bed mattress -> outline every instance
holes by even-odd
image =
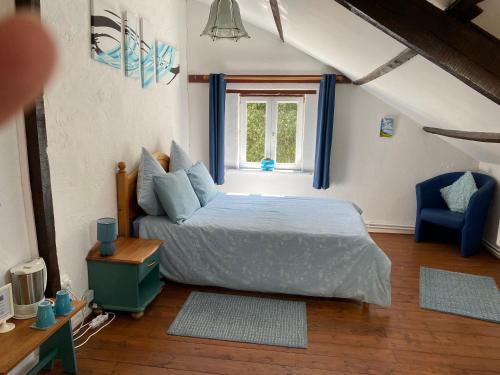
[[[368,234],[358,208],[351,203],[343,200],[294,197],[271,197],[251,195],[233,195],[220,193],[208,205],[200,209],[188,220],[181,224],[175,224],[164,216],[146,216],[140,219],[139,234],[141,238],[165,240],[161,250],[161,273],[167,278],[180,283],[216,286],[239,290],[327,297],[349,298],[386,307],[391,303],[390,273],[391,263],[389,259]]]

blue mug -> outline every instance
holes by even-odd
[[[53,306],[51,302],[47,300],[43,300],[38,304],[36,320],[36,327],[41,329],[45,329],[51,327],[56,322],[55,317]]]
[[[69,314],[72,310],[72,304],[70,296],[68,291],[63,289],[64,290],[61,290],[56,293],[55,310],[56,315],[65,315]]]

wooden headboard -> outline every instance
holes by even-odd
[[[132,222],[143,212],[137,203],[137,187],[138,169],[133,170],[131,173],[127,173],[125,162],[122,161],[118,163],[118,171],[116,175],[117,196],[118,218],[118,236],[130,237],[132,228]],[[160,152],[155,152],[153,155],[166,171],[168,171],[169,163],[169,156]]]

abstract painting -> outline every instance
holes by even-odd
[[[150,22],[144,19],[141,19],[141,80],[143,88],[148,88],[154,83],[155,73],[155,41],[152,29]]]
[[[91,5],[91,50],[92,58],[102,63],[110,66],[116,69],[121,69],[121,55],[122,25],[119,11],[114,7],[101,0],[92,0]]]
[[[125,29],[124,36],[124,49],[125,71],[125,76],[135,79],[139,79],[140,75],[140,48],[139,25],[139,20],[138,16],[127,11],[124,16],[124,25]]]
[[[380,128],[380,137],[391,138],[394,134],[394,118],[390,117],[383,117],[381,121]]]
[[[180,67],[178,59],[178,53],[176,49],[168,44],[161,41],[156,41],[156,81],[159,83],[165,82],[168,86],[180,72]]]

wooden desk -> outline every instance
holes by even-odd
[[[35,318],[23,320],[15,320],[16,327],[13,331],[6,333],[0,335],[0,375],[5,375],[31,353],[40,346],[40,359],[38,363],[28,374],[35,374],[42,369],[51,370],[55,358],[61,358],[63,370],[66,372],[77,373],[76,359],[73,340],[71,324],[71,318],[85,306],[85,301],[73,301],[73,311],[67,316],[56,316],[57,323],[53,326],[46,330],[37,330],[29,327],[35,322]]]

